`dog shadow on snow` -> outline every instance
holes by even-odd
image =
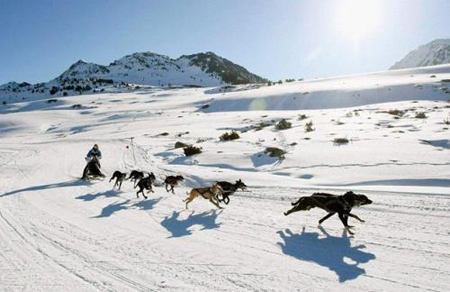
[[[330,236],[321,226],[319,228],[325,237],[320,237],[319,233],[315,232],[306,232],[304,227],[301,234],[294,234],[289,229],[277,232],[284,242],[277,243],[281,248],[283,253],[303,261],[313,262],[321,266],[326,267],[337,274],[339,282],[343,282],[354,279],[366,273],[364,269],[357,265],[368,262],[375,259],[375,255],[371,253],[363,251],[365,245],[352,246],[345,229],[341,237]]]
[[[217,223],[216,221],[221,211],[212,210],[212,211],[195,214],[191,213],[187,219],[181,220],[179,218],[181,212],[176,212],[174,211],[170,217],[166,217],[161,223],[162,226],[168,230],[172,234],[170,238],[186,236],[192,234],[192,230],[189,230],[192,226],[197,225],[202,226],[201,230],[216,229],[220,227],[221,223]]]
[[[96,194],[88,194],[79,196],[74,199],[77,199],[82,200],[87,202],[88,201],[92,201],[98,198],[103,197],[107,198],[110,197],[115,197],[121,192],[117,190],[107,190],[109,191],[94,193]]]
[[[133,200],[128,199],[124,201],[116,202],[108,205],[104,207],[99,215],[92,217],[95,218],[101,218],[108,217],[119,211],[124,210],[132,209],[137,210],[150,210],[154,208],[154,206],[163,198],[157,198],[153,199],[148,199],[143,201],[135,202],[131,201]]]

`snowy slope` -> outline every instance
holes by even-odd
[[[390,69],[401,69],[419,67],[439,65],[446,64],[450,63],[450,39],[437,39],[427,44],[420,46],[416,49],[407,54],[403,59],[393,65]]]
[[[210,88],[187,88],[169,89],[153,87],[58,98],[54,103],[37,100],[12,103],[0,106],[0,239],[2,243],[0,290],[11,291],[291,291],[448,291],[450,287],[450,235],[448,227],[450,206],[450,187],[449,132],[450,108],[448,91],[450,75],[449,65],[299,82],[269,86],[245,85]],[[350,221],[355,227],[356,236],[346,234],[337,218],[331,218],[319,228],[317,222],[325,213],[316,209],[284,217],[281,213],[290,208],[290,202],[303,195],[309,195],[318,190],[339,194],[349,190],[367,194],[375,203],[354,210],[366,223]],[[114,190],[108,179],[86,183],[78,179],[84,166],[84,156],[93,143],[99,143],[103,153],[102,170],[110,176],[114,170],[128,171],[138,169],[155,172],[159,184],[148,200],[137,199],[131,182],[124,182],[122,191]],[[246,192],[238,191],[222,211],[199,197],[185,211],[183,200],[191,187],[206,186],[218,180],[233,181],[240,178],[250,187]],[[169,195],[159,183],[169,174],[182,174],[187,180]],[[203,153],[186,158],[181,149],[173,149],[177,141],[202,147]],[[277,147],[286,151],[284,161],[269,157],[264,153],[265,147]],[[239,132],[240,140],[219,142],[220,135],[233,129]],[[283,117],[293,124],[290,129],[276,131],[274,124]],[[336,138],[348,138],[349,144],[340,145],[332,142]],[[311,120],[315,131],[305,133],[305,124]],[[418,118],[418,113],[425,113],[426,119]]]

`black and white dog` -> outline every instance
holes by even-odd
[[[298,211],[305,211],[317,207],[329,212],[326,216],[319,220],[319,225],[332,216],[337,213],[346,230],[351,234],[355,234],[349,229],[353,227],[348,225],[348,217],[352,217],[362,222],[366,222],[357,216],[351,213],[350,213],[353,207],[371,204],[372,202],[367,196],[360,194],[356,194],[350,191],[341,196],[324,193],[314,193],[313,195],[299,198],[296,202],[291,204],[295,207],[284,213],[285,216]]]

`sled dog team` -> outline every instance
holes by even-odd
[[[350,191],[341,196],[324,193],[315,193],[310,196],[305,196],[292,203],[292,208],[283,214],[286,216],[297,211],[306,211],[316,207],[324,210],[329,213],[318,221],[319,225],[326,220],[337,213],[340,220],[349,234],[354,234],[351,229],[354,226],[348,225],[348,218],[351,217],[356,219],[361,222],[366,222],[350,211],[354,207],[371,204],[372,202],[367,196]],[[234,184],[229,182],[223,181],[217,182],[211,186],[207,187],[194,188],[186,194],[189,196],[184,200],[187,209],[189,204],[196,198],[200,196],[208,200],[218,208],[223,209],[218,203],[223,202],[227,205],[230,201],[229,196],[234,194],[238,189],[245,190],[247,186],[240,178]],[[116,170],[110,180],[116,179],[114,186],[120,190],[123,180],[131,180],[134,184],[134,188],[139,188],[136,194],[139,199],[139,192],[146,198],[144,191],[146,189],[148,193],[153,192],[153,184],[157,177],[151,172],[146,177],[142,171],[133,170],[127,178],[127,174]],[[166,191],[174,193],[174,188],[185,179],[180,175],[175,176],[166,176],[164,183]]]
[[[188,193],[189,197],[185,200],[187,209],[189,203],[193,201],[199,195],[213,203],[216,207],[221,209],[219,202],[223,202],[227,205],[230,201],[229,196],[234,194],[239,189],[244,190],[247,186],[239,179],[235,184],[224,181],[218,182],[212,186],[192,189],[190,193]],[[134,184],[134,188],[138,188],[136,194],[139,199],[139,194],[142,194],[145,199],[147,199],[144,190],[147,190],[147,193],[153,192],[153,184],[156,178],[152,171],[146,177],[143,171],[133,170],[127,178],[127,174],[119,171],[115,171],[109,181],[110,182],[115,179],[114,188],[116,187],[120,190],[121,187],[124,180],[131,180]],[[180,175],[174,176],[166,176],[164,183],[166,191],[175,194],[174,189],[178,184],[184,180],[184,177]]]
[[[371,204],[372,202],[367,196],[350,191],[341,196],[324,193],[315,193],[310,196],[300,197],[297,201],[292,203],[292,208],[283,214],[286,216],[297,211],[306,211],[316,207],[324,210],[329,213],[317,222],[320,224],[337,213],[339,218],[349,234],[354,234],[351,230],[352,226],[348,225],[349,216],[363,223],[364,221],[351,212],[353,207]],[[227,205],[230,201],[229,196],[234,194],[238,189],[245,190],[247,186],[240,178],[234,184],[229,182],[223,181],[217,182],[211,186],[207,187],[194,188],[187,194],[188,196],[184,201],[188,210],[188,205],[196,198],[200,196],[208,200],[218,208],[223,209],[218,203],[223,202]],[[114,172],[109,182],[115,179],[114,187],[120,189],[124,180],[130,180],[134,183],[134,188],[139,188],[136,194],[139,199],[140,192],[145,199],[147,199],[144,190],[148,193],[153,192],[153,185],[156,179],[155,175],[151,171],[146,177],[143,171],[133,170],[127,178],[127,174],[119,171]],[[106,177],[100,170],[100,165],[101,153],[96,143],[86,157],[88,163],[83,172],[83,178],[88,179],[89,175]],[[174,193],[174,188],[184,180],[183,176],[178,175],[174,176],[166,176],[164,182],[166,191]]]

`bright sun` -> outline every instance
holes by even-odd
[[[336,23],[338,31],[345,36],[355,41],[357,41],[367,37],[376,30],[381,23],[381,12],[380,1],[376,0],[342,0],[338,2],[336,14]]]

